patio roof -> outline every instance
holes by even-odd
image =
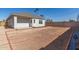
[[[29,13],[12,13],[13,16],[17,16],[24,17],[32,18],[39,19],[43,19],[43,17],[36,15]]]

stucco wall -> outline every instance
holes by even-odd
[[[40,20],[42,19],[36,19],[32,19],[32,27],[40,27],[45,26],[45,20],[42,20],[42,23],[43,24],[39,24],[39,20]],[[35,20],[35,24],[34,21],[34,20]]]

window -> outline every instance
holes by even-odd
[[[28,21],[29,20],[23,19],[17,19],[17,23],[27,23]]]
[[[34,22],[35,24],[35,20],[34,18]]]
[[[30,20],[26,18],[18,18],[17,21],[17,23],[26,23],[30,22]]]
[[[39,24],[42,24],[42,20],[39,20]]]

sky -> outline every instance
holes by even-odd
[[[22,13],[26,12],[35,14],[39,15],[43,14],[41,15],[44,15],[45,19],[48,19],[49,18],[53,20],[54,21],[69,21],[67,20],[72,19],[76,20],[77,16],[79,13],[79,8],[37,8],[40,10],[35,13],[34,12],[35,8],[0,8],[0,20],[6,20],[9,16],[10,14],[18,12],[24,12]]]

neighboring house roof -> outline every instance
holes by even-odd
[[[25,17],[38,19],[42,19],[43,17],[36,15],[29,13],[14,13],[11,15],[16,16],[20,16]]]

